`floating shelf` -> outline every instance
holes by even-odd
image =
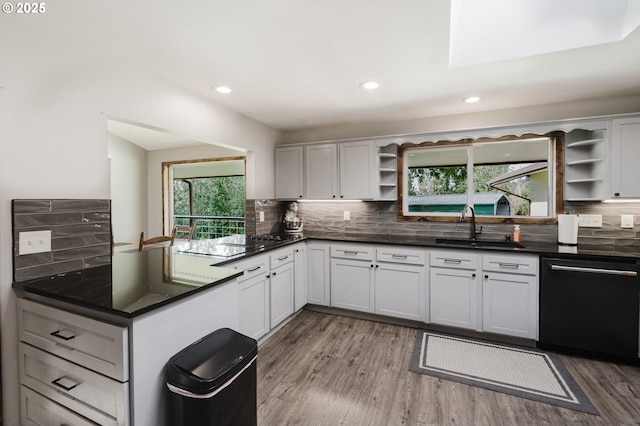
[[[599,182],[605,180],[601,178],[586,178],[584,179],[575,179],[566,181],[566,183],[570,184],[579,183],[584,183]]]
[[[565,146],[568,148],[573,148],[583,146],[587,146],[592,145],[603,142],[604,140],[600,138],[595,139],[583,140],[569,143]]]
[[[593,159],[589,159],[579,160],[568,162],[566,164],[567,166],[571,166],[583,164],[590,164],[600,162],[605,160],[601,158],[595,158]]]

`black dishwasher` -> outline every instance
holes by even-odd
[[[539,347],[546,349],[563,349],[608,357],[638,360],[639,355],[640,289],[638,278],[638,265],[634,263],[599,261],[592,261],[543,257],[541,261],[540,290]]]

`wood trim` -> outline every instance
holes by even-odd
[[[452,223],[460,221],[458,216],[409,216],[403,214],[403,195],[404,191],[403,176],[404,169],[403,164],[404,150],[422,147],[439,147],[457,145],[468,145],[474,143],[485,143],[507,141],[516,139],[521,140],[548,137],[554,145],[555,167],[555,215],[563,212],[563,185],[564,151],[563,146],[564,132],[553,132],[548,134],[542,135],[528,133],[521,136],[507,135],[497,138],[480,138],[476,140],[466,139],[458,141],[451,141],[445,140],[433,142],[423,142],[419,144],[405,143],[398,146],[397,163],[397,174],[398,178],[397,185],[398,190],[397,205],[397,220],[411,222],[448,222]],[[533,224],[557,224],[557,217],[500,217],[476,216],[476,223]]]

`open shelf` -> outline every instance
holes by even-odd
[[[582,146],[587,146],[594,145],[605,141],[601,138],[597,138],[595,139],[581,140],[579,141],[567,143],[566,147],[569,148],[574,148]]]
[[[564,190],[564,199],[569,200],[603,200],[605,196],[604,178],[606,171],[606,164],[604,160],[606,152],[605,141],[606,130],[587,130],[577,129],[566,134],[565,139]]]
[[[378,164],[377,171],[378,200],[387,201],[397,201],[397,145],[391,143],[390,145],[377,147]]]
[[[599,162],[605,160],[602,158],[595,158],[593,159],[589,159],[572,161],[565,164],[568,166],[572,166],[584,164],[590,164]]]

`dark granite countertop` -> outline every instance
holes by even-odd
[[[435,249],[479,250],[497,252],[524,253],[547,256],[588,260],[607,260],[630,263],[640,263],[639,253],[618,250],[614,247],[598,247],[598,251],[590,247],[568,247],[546,242],[523,241],[520,248],[483,246],[481,238],[477,247],[466,247],[454,244],[442,244],[433,237],[374,235],[359,235],[350,236],[335,236],[307,235],[269,245],[259,249],[228,257],[191,254],[184,246],[146,250],[140,253],[136,250],[117,252],[112,256],[112,264],[54,276],[14,283],[13,287],[19,292],[23,292],[126,318],[132,318],[221,284],[239,276],[242,272],[224,266],[230,263],[257,255],[305,240],[315,241],[390,244]]]

